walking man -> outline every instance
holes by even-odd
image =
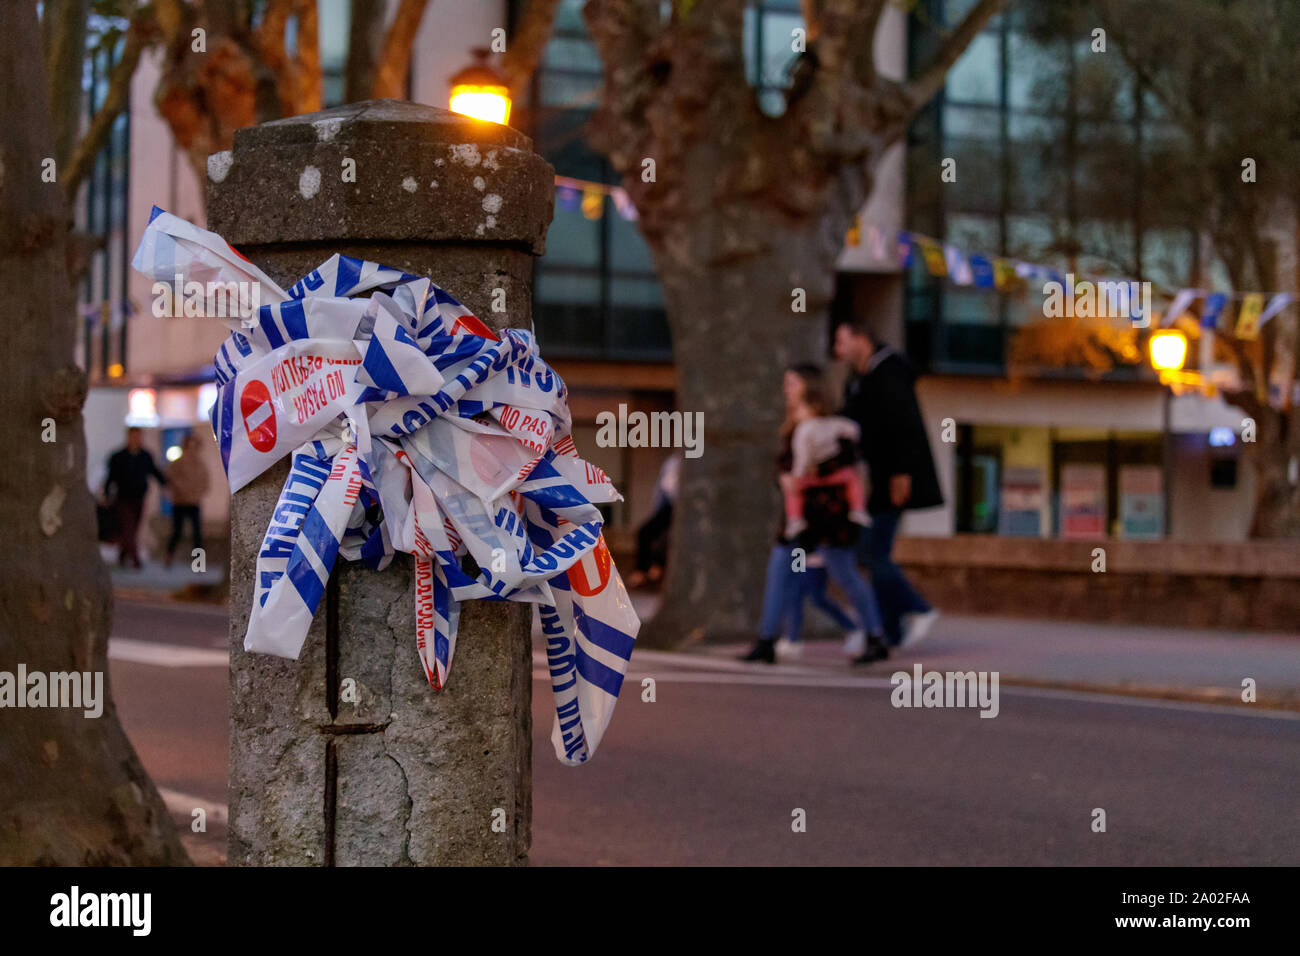
[[[140,428],[132,427],[127,430],[126,447],[118,450],[110,456],[104,490],[116,509],[120,533],[119,564],[125,567],[129,563],[138,569],[142,566],[137,550],[137,535],[150,476],[165,484],[166,480],[157,467],[150,453],[142,447]]]
[[[858,556],[859,563],[869,568],[882,617],[886,643],[892,646],[910,647],[925,637],[939,613],[914,589],[892,557],[892,546],[904,511],[939,506],[943,500],[914,386],[917,373],[904,356],[876,340],[857,322],[842,322],[836,329],[834,344],[835,356],[851,366],[852,375],[845,388],[844,416],[858,423],[861,431],[861,444],[872,482],[868,506],[872,526],[863,530]]]

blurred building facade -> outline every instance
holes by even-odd
[[[1218,401],[1187,396],[1171,400],[1144,366],[1119,367],[1092,381],[1049,370],[1010,376],[1006,355],[1015,330],[1041,311],[1041,300],[961,287],[928,275],[918,261],[905,270],[874,244],[859,240],[843,250],[832,320],[860,314],[925,372],[919,392],[947,502],[943,508],[907,516],[905,534],[928,536],[980,533],[1047,538],[1100,536],[1234,541],[1246,537],[1254,497],[1247,448],[1238,439],[1242,414]],[[1051,261],[1061,270],[1089,268],[1088,253],[1059,247],[1060,235],[1101,236],[1098,247],[1119,247],[1144,277],[1182,286],[1200,269],[1198,236],[1153,229],[1138,197],[1128,221],[1093,220],[1055,189],[1047,165],[1088,175],[1082,149],[1052,159],[1028,147],[1050,137],[1059,114],[1045,107],[1038,81],[1063,72],[1027,35],[1014,10],[992,21],[953,70],[944,91],[882,162],[874,194],[860,213],[860,222],[890,237],[905,227],[979,253]],[[78,214],[86,229],[107,238],[80,290],[84,329],[78,352],[93,381],[86,417],[92,486],[102,475],[94,465],[120,444],[127,419],[150,427],[149,443],[160,456],[189,428],[205,429],[212,356],[225,332],[209,320],[153,317],[150,283],[129,269],[129,259],[154,204],[201,224],[200,186],[152,104],[158,60],[147,54],[133,82],[131,103],[84,192]],[[607,197],[575,208],[558,207],[536,275],[535,323],[542,351],[570,385],[578,445],[624,490],[625,502],[610,509],[611,537],[625,540],[650,511],[655,479],[668,450],[600,448],[594,440],[596,414],[620,406],[649,411],[675,408],[671,338],[649,252],[636,228]],[[582,0],[562,0],[544,57],[515,120],[562,176],[614,185],[618,178],[583,136],[601,89],[599,62],[581,16]],[[451,75],[519,13],[519,0],[484,0],[473,4],[429,4],[415,45],[409,79],[410,99],[444,107]],[[749,74],[766,110],[780,111],[793,30],[802,24],[799,0],[760,0],[747,10],[745,40]],[[889,4],[875,39],[881,71],[900,79],[941,28],[957,20],[972,0],[921,0],[916,18]],[[319,28],[327,107],[340,101],[348,32],[348,0],[320,0]],[[1137,88],[1127,117],[1135,150],[1150,121]],[[228,489],[217,480],[204,505],[214,522],[228,515]],[[103,91],[108,62],[89,67],[90,106]],[[943,158],[956,158],[956,182],[939,183]],[[214,478],[221,473],[215,446],[205,446]]]

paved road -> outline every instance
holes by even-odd
[[[571,770],[555,761],[550,743],[551,701],[543,670],[535,671],[534,864],[1291,864],[1300,863],[1300,818],[1295,781],[1300,762],[1300,714],[1002,686],[999,717],[983,720],[975,710],[893,708],[887,677],[794,666],[752,669],[725,660],[638,652],[610,730],[593,764]],[[120,603],[111,648],[111,679],[123,721],[151,774],[179,811],[194,803],[218,813],[224,799],[227,752],[224,611]],[[1106,810],[1107,833],[1092,833],[1093,808]],[[642,678],[654,677],[656,702],[642,702]],[[806,832],[792,832],[794,810],[806,811]],[[224,838],[218,825],[209,842]]]

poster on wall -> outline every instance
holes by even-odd
[[[1164,506],[1161,467],[1154,465],[1130,465],[1121,467],[1119,471],[1120,537],[1131,539],[1149,539],[1163,537]]]
[[[1004,470],[1001,491],[1001,505],[999,511],[999,534],[1009,536],[1039,537],[1042,532],[1042,513],[1044,501],[1044,478],[1042,468],[1013,466]]]
[[[1061,515],[1061,537],[1069,539],[1095,539],[1104,538],[1106,533],[1106,472],[1104,464],[1073,464],[1064,466],[1061,470],[1060,511]]]

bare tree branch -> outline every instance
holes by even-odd
[[[402,0],[382,46],[372,92],[373,98],[401,98],[404,94],[412,47],[428,0]]]
[[[348,55],[345,70],[345,102],[355,102],[369,98],[374,82],[374,71],[378,58],[385,6],[383,0],[352,0]]]
[[[64,167],[74,152],[81,113],[82,70],[86,55],[86,25],[89,8],[88,0],[68,0],[52,8],[48,7],[42,21],[43,47],[50,110],[54,124],[54,155],[59,167]]]
[[[78,188],[106,143],[115,120],[129,104],[131,82],[143,51],[150,41],[152,32],[142,15],[136,15],[127,29],[122,56],[113,69],[104,101],[76,146],[60,177],[66,194],[71,202],[76,195]]]
[[[297,49],[292,71],[293,105],[289,115],[320,111],[323,101],[323,82],[320,64],[318,32],[318,9],[317,0],[294,0],[294,10],[297,20]]]
[[[552,31],[560,0],[528,0],[501,64],[508,86],[514,96],[520,94],[529,82],[539,63]]]
[[[1006,0],[979,0],[958,25],[943,41],[931,61],[920,70],[914,72],[909,82],[904,85],[907,101],[911,112],[916,112],[933,98],[944,85],[946,75],[993,15],[1001,9]]]

